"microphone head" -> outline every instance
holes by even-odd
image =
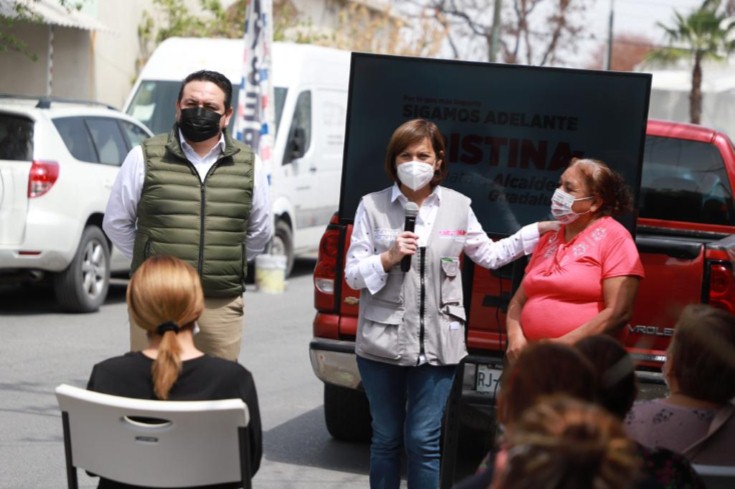
[[[419,208],[417,204],[409,201],[405,206],[405,213],[407,217],[415,217],[417,216],[419,212]]]

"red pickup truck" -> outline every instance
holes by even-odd
[[[644,381],[661,383],[660,369],[679,312],[685,304],[703,302],[735,312],[735,279],[733,273],[735,254],[735,209],[733,195],[735,184],[735,150],[729,138],[723,133],[700,126],[663,121],[649,120],[647,126],[638,207],[636,241],[647,275],[642,282],[631,322],[620,334],[620,338],[638,361],[638,376]],[[324,408],[327,428],[333,437],[344,440],[367,440],[370,418],[355,362],[354,345],[360,292],[350,289],[344,279],[345,256],[350,243],[353,216],[335,214],[322,239],[314,272],[314,303],[316,310],[310,347],[311,362],[316,375],[324,382]],[[463,269],[467,316],[467,342],[469,354],[464,363],[460,406],[492,401],[502,367],[505,345],[505,311],[516,280],[520,277],[524,263],[519,263],[488,272],[466,260]]]

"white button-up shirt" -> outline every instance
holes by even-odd
[[[103,221],[103,228],[110,239],[120,251],[128,257],[132,259],[137,225],[137,208],[141,196],[145,178],[145,162],[142,147],[137,145],[127,155],[113,185]],[[245,240],[247,260],[251,261],[265,249],[272,236],[273,226],[269,200],[269,185],[261,159],[256,155],[254,169],[254,183],[252,203]],[[210,152],[200,157],[179,133],[182,149],[186,157],[196,170],[202,182],[225,148],[224,135]]]
[[[372,295],[382,289],[385,284],[387,273],[383,268],[379,254],[375,254],[374,249],[373,233],[362,200],[357,209],[346,263],[345,276],[347,284],[352,288],[358,290],[366,288]],[[495,268],[507,262],[513,257],[519,241],[525,254],[531,253],[538,242],[539,235],[537,223],[525,226],[521,230],[508,238],[514,242],[511,246],[505,246],[500,242],[493,242],[486,234],[471,208],[469,208],[467,219],[468,225],[463,252],[474,262],[485,268]],[[419,236],[418,247],[425,246],[436,218],[441,200],[441,187],[437,186],[423,202],[419,209],[414,232]],[[391,195],[391,202],[399,200],[404,208],[408,200],[395,183]]]

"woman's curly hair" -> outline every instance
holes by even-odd
[[[627,183],[620,174],[613,170],[606,164],[600,160],[573,158],[570,163],[569,167],[578,166],[588,187],[593,195],[600,197],[603,203],[598,213],[606,216],[623,214],[629,212],[633,209],[633,199],[631,190]]]
[[[553,396],[544,398],[523,413],[519,421],[507,432],[504,446],[507,456],[504,466],[498,468],[491,489],[630,489],[638,476],[639,462],[634,442],[627,437],[620,421],[601,407],[565,396]]]

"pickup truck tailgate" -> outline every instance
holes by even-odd
[[[685,305],[702,301],[706,246],[699,240],[638,235],[636,241],[644,268],[646,276],[641,283],[636,304],[631,322],[621,334],[621,338],[634,356],[646,362],[661,362],[664,358],[665,350],[674,331],[674,325],[681,310]]]

